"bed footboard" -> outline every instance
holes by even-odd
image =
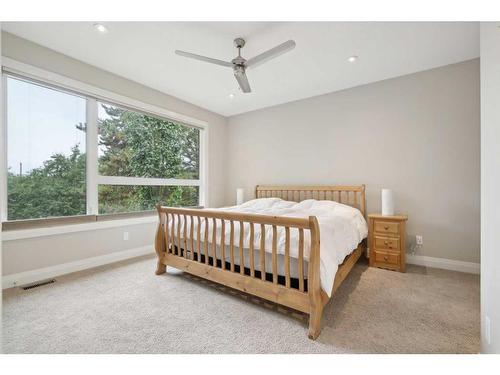
[[[320,256],[319,225],[316,217],[296,218],[193,209],[176,208],[157,206],[159,223],[156,234],[155,247],[158,258],[156,274],[165,273],[167,265],[206,279],[309,314],[309,338],[314,339],[319,335],[323,304],[320,283]],[[290,268],[290,256],[292,249],[297,256],[298,283],[292,283]],[[310,236],[310,250],[306,278],[304,263],[304,236]],[[278,231],[284,232],[284,257],[278,257]],[[272,256],[271,272],[266,273],[266,245],[270,248]],[[297,248],[291,249],[291,231],[298,235]],[[284,278],[278,275],[278,261],[283,261]],[[272,240],[270,246],[262,234],[268,231],[272,233]],[[248,264],[244,264],[243,247],[249,250]],[[239,252],[239,262],[235,262],[235,251]]]

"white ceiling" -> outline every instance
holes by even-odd
[[[220,114],[228,116],[291,101],[305,98],[479,57],[479,36],[477,23],[453,22],[434,23],[346,22],[116,22],[103,23],[110,29],[108,34],[99,34],[89,22],[2,22],[2,29],[77,59],[159,90]],[[289,39],[296,40],[296,49],[247,72],[253,92],[249,94],[241,93],[230,69],[180,57],[174,54],[175,48],[224,60],[231,60],[236,54],[232,39],[240,36],[246,37],[247,43],[241,54],[247,59]],[[346,62],[350,55],[358,55],[359,59],[354,63]],[[229,98],[230,92],[235,94],[234,100]]]

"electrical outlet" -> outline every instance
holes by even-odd
[[[491,343],[491,322],[489,317],[487,316],[485,316],[485,325],[484,329],[485,333],[485,339],[489,346]]]
[[[129,232],[125,231],[124,233],[123,231],[123,239],[124,241],[128,241],[129,239]]]
[[[420,246],[423,245],[423,236],[421,235],[416,235],[416,244]]]

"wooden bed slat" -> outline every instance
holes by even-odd
[[[197,228],[197,254],[198,262],[201,262],[201,217],[198,217],[197,219],[198,223]]]
[[[164,237],[166,248],[166,252],[170,253],[171,251],[170,245],[169,230],[169,215],[167,214],[165,214],[165,223],[163,229],[164,233]]]
[[[170,233],[169,238],[171,249],[171,253],[175,254],[175,244],[174,240],[175,238],[174,233],[175,217],[172,213],[171,215],[170,214],[171,218],[170,228],[167,228],[167,229]]]
[[[178,249],[177,246],[175,233],[176,229],[176,215],[172,215],[172,232],[171,230],[172,237],[171,235],[172,241],[172,245],[174,254],[177,254]]]
[[[240,228],[239,245],[239,256],[240,274],[244,274],[244,258],[243,254],[244,236],[244,226],[242,221],[240,221],[239,224]]]
[[[177,226],[177,215],[172,215],[173,219],[173,224],[172,237],[172,241],[174,248],[174,252],[177,256],[178,254],[178,250],[177,239],[178,237],[176,236]]]
[[[204,240],[204,248],[205,264],[209,264],[209,260],[208,247],[209,246],[208,241],[209,223],[208,218],[205,218],[204,223],[205,221]]]
[[[226,269],[225,262],[225,220],[221,220],[221,261],[222,269],[224,270]]]
[[[261,228],[260,235],[261,236],[260,241],[260,248],[259,253],[260,257],[260,261],[261,279],[265,281],[265,269],[266,271],[265,264],[265,233],[266,233],[264,224],[261,224]]]
[[[182,255],[181,242],[181,230],[180,220],[181,222],[180,214],[178,214],[177,217],[177,245],[178,255],[180,256]]]
[[[285,227],[285,286],[289,288],[290,286],[290,229],[289,227]]]
[[[299,285],[299,290],[304,293],[304,231],[301,227],[299,230],[299,242],[298,247],[299,245],[298,254],[298,265]]]
[[[250,276],[253,277],[255,276],[254,261],[254,224],[250,222],[250,234],[249,241],[250,241],[249,246],[249,250],[250,262],[249,260],[250,266]]]
[[[190,231],[191,249],[191,260],[194,260],[195,249],[194,242],[194,220],[193,216],[190,216]]]
[[[217,253],[216,249],[217,245],[217,224],[216,220],[218,219],[213,218],[212,221],[213,219],[212,226],[213,224],[212,237],[212,251],[213,263],[215,267],[217,264]]]
[[[235,267],[234,266],[234,223],[231,219],[230,224],[230,271],[233,272],[234,272]]]
[[[273,225],[272,228],[272,267],[273,279],[273,283],[276,284],[278,283],[277,262],[277,229],[276,225]]]
[[[183,225],[183,232],[184,240],[183,238],[184,248],[184,257],[186,258],[188,257],[187,238],[187,219],[186,215],[183,215],[183,220],[184,218]]]

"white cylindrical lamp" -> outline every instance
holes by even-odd
[[[391,189],[387,189],[383,188],[381,192],[381,197],[382,215],[387,216],[394,215],[394,198],[393,193]]]

